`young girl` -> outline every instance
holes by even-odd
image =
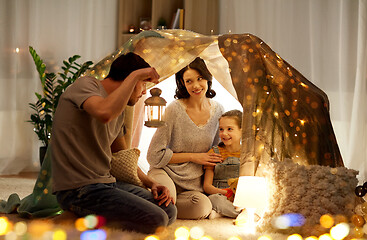
[[[235,178],[239,177],[240,160],[242,127],[241,125],[242,119],[242,112],[238,110],[231,110],[222,115],[219,120],[219,134],[221,141],[218,146],[213,147],[209,152],[220,153],[224,161],[218,164],[214,167],[209,166],[205,166],[204,190],[209,196],[210,202],[211,200],[213,210],[209,216],[209,219],[213,219],[220,216],[224,216],[232,218],[236,218],[240,211],[235,209],[231,201],[228,200],[226,196],[230,193],[228,188],[229,186],[227,182],[229,178]]]

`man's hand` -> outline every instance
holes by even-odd
[[[170,193],[167,187],[164,186],[157,183],[153,183],[153,184],[151,187],[151,191],[153,194],[154,199],[158,200],[159,201],[158,206],[162,205],[164,202],[166,207],[172,202],[172,204],[175,204],[172,197],[171,198]]]
[[[147,82],[151,82],[155,84],[157,84],[160,82],[158,81],[160,77],[155,68],[151,67],[148,68],[144,68],[136,70],[131,74],[135,74],[135,78],[136,76],[137,80],[139,80]]]

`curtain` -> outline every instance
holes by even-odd
[[[367,175],[367,39],[367,0],[307,0],[220,0],[220,33],[250,33],[259,37],[284,59],[327,94],[330,102],[330,113],[335,134],[346,166],[359,171],[358,179],[365,183]]]
[[[97,62],[116,49],[117,37],[117,0],[66,0],[62,1],[56,0],[0,0],[0,7],[0,64],[0,175],[14,174],[24,171],[37,171],[39,167],[38,149],[41,144],[33,130],[33,126],[28,121],[32,112],[27,103],[36,101],[35,92],[41,92],[41,86],[38,74],[28,49],[32,45],[46,65],[46,69],[50,72],[61,72],[62,61],[76,54],[81,56],[79,63],[90,61]]]

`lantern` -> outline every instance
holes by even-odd
[[[151,97],[150,97],[144,101],[145,105],[145,113],[146,117],[144,125],[148,127],[153,127],[157,128],[162,126],[164,125],[163,114],[165,109],[166,103],[165,99],[161,97],[160,96],[160,95],[162,91],[158,88],[154,88],[150,90]]]

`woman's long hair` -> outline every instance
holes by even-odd
[[[211,89],[212,83],[212,76],[208,69],[207,68],[205,63],[202,58],[197,57],[195,60],[175,74],[176,80],[176,84],[177,88],[176,89],[174,98],[179,99],[185,98],[189,98],[190,96],[185,86],[183,78],[184,73],[189,69],[193,69],[197,71],[208,83],[208,89],[206,93],[206,97],[208,98],[212,98],[216,95],[215,91]]]

